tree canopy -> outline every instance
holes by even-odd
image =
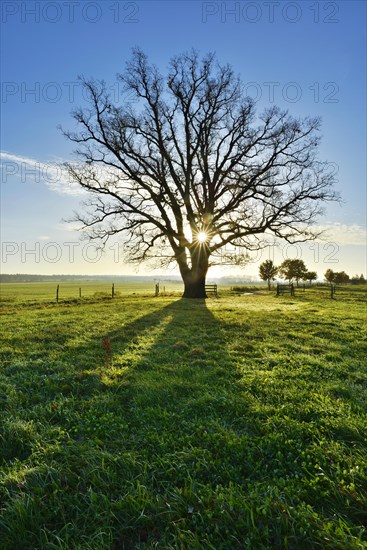
[[[297,259],[286,259],[279,268],[279,273],[281,277],[290,281],[296,280],[298,286],[298,281],[304,279],[307,272],[306,266],[303,260]]]
[[[331,284],[333,283],[338,284],[344,284],[350,282],[350,277],[345,271],[335,272],[329,268],[324,274],[325,280]],[[363,284],[364,279],[362,274],[360,279],[359,277],[357,281]]]
[[[246,260],[247,252],[264,247],[262,236],[267,233],[293,243],[313,239],[318,234],[311,226],[321,211],[322,202],[337,199],[333,189],[334,175],[329,165],[317,158],[320,124],[319,118],[294,118],[287,111],[272,107],[257,115],[254,100],[245,96],[240,78],[236,76],[230,66],[219,64],[212,53],[202,57],[194,50],[172,58],[166,76],[161,74],[140,49],[135,49],[126,69],[118,77],[125,91],[134,96],[135,101],[116,106],[105,83],[94,79],[82,81],[89,98],[89,107],[77,109],[73,114],[79,130],[63,132],[75,144],[78,162],[66,165],[71,177],[87,191],[91,197],[82,213],[76,216],[91,239],[98,239],[104,243],[111,235],[122,234],[126,260],[136,262],[153,260],[161,265],[177,263],[185,285],[185,297],[205,297],[205,279],[209,266],[220,261],[239,263]],[[233,255],[227,253],[227,245],[235,246],[238,253]]]
[[[327,269],[324,275],[326,281],[330,283],[330,284],[334,282],[335,276],[335,274],[333,270],[329,268],[330,269]]]
[[[272,261],[273,260],[266,260],[259,266],[259,270],[260,278],[263,280],[268,282],[268,287],[270,291],[270,285],[272,280],[274,280],[278,272],[278,267],[276,267]]]
[[[317,272],[313,271],[306,271],[303,275],[303,280],[305,281],[309,281],[309,282],[311,286],[311,282],[317,280]]]

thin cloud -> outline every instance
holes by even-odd
[[[42,162],[28,157],[17,155],[2,151],[0,154],[0,163],[2,175],[2,183],[6,183],[11,177],[17,177],[23,183],[32,182],[45,184],[48,189],[61,194],[74,195],[81,195],[86,194],[84,190],[74,182],[70,180],[68,173],[62,165],[62,162],[52,161],[54,162]]]
[[[73,232],[78,232],[81,228],[81,224],[80,224],[76,222],[71,222],[63,221],[65,222],[61,222],[57,225],[57,229],[62,231]]]
[[[337,243],[341,245],[346,245],[367,246],[367,228],[357,224],[344,224],[336,222],[334,223],[327,223],[316,226],[316,229],[323,232],[323,236],[318,241],[323,242],[328,241]]]

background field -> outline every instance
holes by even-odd
[[[154,285],[115,287],[122,295],[113,299],[93,294],[110,290],[109,283],[88,287],[91,296],[79,301],[73,295],[79,284],[68,287],[72,300],[54,303],[55,284],[3,285],[2,300],[0,395],[0,506],[0,536],[2,549],[59,548],[101,549],[168,548],[250,549],[299,548],[355,549],[367,547],[367,370],[366,290],[361,286],[340,289],[332,301],[326,288],[296,292],[296,297],[276,297],[274,292],[232,293],[224,289],[217,300],[183,300],[176,296],[153,298]]]
[[[0,283],[0,304],[19,304],[41,302],[55,302],[57,282],[29,282],[25,283]],[[59,282],[59,302],[79,300],[79,287],[83,298],[91,299],[95,298],[111,297],[112,289],[112,281],[83,281],[77,282]],[[155,282],[118,282],[114,284],[116,297],[153,297],[155,293]],[[257,292],[268,294],[266,284],[246,285],[237,284],[233,285],[218,285],[223,298],[229,294],[238,295],[242,293]],[[358,297],[366,298],[367,290],[364,285],[346,286],[338,285],[336,298],[342,300],[359,299]],[[183,284],[179,282],[163,281],[160,285],[160,294],[165,295],[174,295],[181,296],[183,292]],[[314,285],[310,286],[306,284],[306,294],[315,293],[321,298],[330,298],[330,287],[326,285]],[[303,283],[298,290],[295,286],[297,297],[303,297]],[[277,287],[274,283],[273,290]]]
[[[33,282],[31,283],[2,283],[0,286],[0,302],[16,302],[55,301],[57,282]],[[97,293],[102,293],[111,296],[112,282],[106,281],[81,281],[80,283],[76,282],[60,282],[59,295],[60,301],[75,299],[79,298],[79,287],[82,291],[82,297],[87,298],[91,298]],[[154,296],[155,282],[117,282],[115,285],[115,292],[125,296],[133,295],[148,296]],[[183,287],[182,283],[166,282],[159,283],[162,291],[164,286],[166,293],[178,292],[176,293],[182,293]]]

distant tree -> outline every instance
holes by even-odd
[[[304,273],[303,280],[305,281],[309,281],[310,286],[311,286],[311,282],[317,280],[317,272],[313,271],[307,271]]]
[[[324,276],[326,281],[331,284],[333,283],[335,278],[335,274],[333,270],[329,269],[325,272]]]
[[[259,266],[259,270],[260,278],[263,280],[268,282],[268,288],[270,291],[271,281],[273,281],[274,280],[276,275],[278,271],[278,269],[271,260],[266,260]]]
[[[337,284],[345,284],[349,282],[350,278],[348,274],[344,271],[340,271],[342,272],[336,272],[335,275],[334,282]]]
[[[303,260],[295,259],[286,259],[281,265],[279,269],[280,276],[284,279],[286,279],[290,282],[296,279],[297,287],[299,284],[299,280],[302,280],[304,277],[304,275],[307,271],[306,265],[304,264]]]
[[[64,134],[75,144],[78,162],[66,165],[71,178],[90,195],[83,213],[75,215],[88,237],[104,244],[112,235],[122,235],[126,260],[133,262],[153,261],[154,265],[167,266],[172,262],[178,266],[185,287],[184,296],[190,298],[206,298],[205,281],[210,264],[246,261],[248,251],[261,249],[264,245],[261,236],[271,234],[288,242],[299,242],[314,239],[320,233],[311,226],[321,211],[321,203],[337,199],[333,186],[335,179],[332,167],[318,158],[320,119],[310,117],[296,119],[273,105],[262,113],[256,113],[256,102],[246,96],[240,80],[228,65],[220,65],[212,54],[201,57],[195,50],[171,58],[166,75],[162,75],[156,66],[149,63],[145,53],[136,48],[125,69],[118,77],[122,90],[135,100],[116,104],[106,83],[94,80],[81,80],[88,107],[75,110],[73,114],[77,128]],[[233,255],[222,254],[230,245],[241,252]]]
[[[362,273],[359,277],[357,276],[356,276],[358,280],[358,284],[366,284],[366,280],[363,274]],[[353,282],[353,279],[352,280]]]

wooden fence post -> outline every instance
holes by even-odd
[[[331,299],[334,299],[335,291],[335,285],[331,283]]]
[[[56,301],[58,304],[59,298],[59,285],[58,283],[56,290]]]
[[[83,297],[82,296],[81,287],[79,287],[79,298]]]
[[[114,284],[113,282],[112,287],[112,298],[114,298],[115,293]]]

